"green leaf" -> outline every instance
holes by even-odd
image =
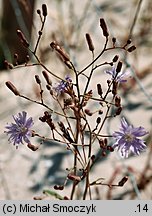
[[[51,196],[55,197],[55,198],[60,200],[64,200],[64,198],[62,196],[55,192],[50,190],[43,190],[43,193],[48,195]]]

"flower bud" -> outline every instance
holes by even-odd
[[[37,14],[39,14],[40,16],[41,12],[40,9],[37,9]]]
[[[88,44],[89,50],[93,52],[94,51],[94,47],[90,34],[86,33],[86,39]]]
[[[65,53],[65,51],[59,46],[57,42],[54,41],[50,43],[50,46],[54,49],[55,49],[58,54],[60,55],[64,62],[70,61],[70,59],[67,53]]]
[[[134,45],[130,47],[126,50],[129,52],[131,52],[135,50],[136,48]]]
[[[118,108],[115,113],[115,115],[120,115],[121,111],[122,111],[122,107],[121,106],[119,107]]]
[[[52,85],[52,83],[49,77],[47,72],[46,71],[42,71],[42,73],[48,85]]]
[[[112,39],[113,44],[117,43],[116,42],[116,38],[114,36]]]
[[[102,97],[103,92],[101,86],[101,84],[97,84],[97,88],[98,94]]]
[[[35,75],[35,79],[38,84],[41,84],[41,81],[38,75]]]
[[[89,109],[85,109],[85,112],[88,116],[92,116],[93,114]]]
[[[109,35],[108,31],[107,26],[104,19],[102,18],[100,18],[100,27],[102,28],[103,34],[105,37],[108,37]]]
[[[27,147],[33,151],[34,151],[38,150],[38,146],[35,146],[30,143],[28,143]]]
[[[17,34],[21,41],[24,47],[25,46],[27,49],[29,46],[29,44],[21,30],[17,30]]]
[[[16,87],[9,81],[8,81],[5,83],[8,88],[17,96],[21,95],[20,94]]]
[[[117,185],[122,187],[128,180],[128,176],[123,177],[122,180],[118,183],[119,184]]]
[[[46,4],[42,4],[42,13],[45,18],[47,15],[47,8]]]
[[[115,100],[115,105],[116,107],[120,107],[121,105],[121,98],[120,97],[116,95]]]
[[[132,40],[131,42],[131,39],[128,39],[127,42],[127,44],[131,44]]]
[[[118,55],[115,55],[112,61],[114,62],[118,62],[117,61],[119,57]]]
[[[73,181],[80,182],[81,180],[80,176],[77,176],[73,174],[69,173],[67,177],[69,177],[67,178]]]
[[[99,116],[96,121],[98,125],[99,123],[100,125],[101,119]]]
[[[120,60],[117,65],[116,71],[118,74],[121,70],[122,66],[122,62]]]

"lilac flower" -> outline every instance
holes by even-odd
[[[62,80],[55,88],[54,86],[54,90],[58,93],[56,94],[60,94],[64,92],[65,92],[66,89],[70,82],[72,82],[72,80],[69,75],[66,75],[65,78],[66,81]]]
[[[30,142],[29,138],[32,136],[32,132],[31,127],[32,127],[34,123],[32,118],[31,117],[27,119],[27,113],[24,111],[21,112],[23,113],[18,113],[18,115],[12,117],[14,118],[15,123],[11,123],[11,124],[6,126],[5,128],[9,130],[4,132],[11,137],[9,137],[9,141],[13,143],[13,145],[16,145],[16,149],[21,142],[23,145],[23,141],[29,144]]]
[[[143,140],[139,139],[139,137],[141,137],[147,134],[147,133],[143,127],[138,127],[136,128],[131,125],[130,125],[126,122],[125,118],[122,118],[121,121],[121,125],[120,130],[113,133],[113,137],[117,140],[116,141],[112,146],[113,148],[117,147],[120,152],[121,156],[124,157],[128,157],[128,155],[130,151],[135,154],[138,155],[141,153],[139,152],[143,150],[147,147],[146,146]]]
[[[126,71],[127,72],[119,72],[116,77],[116,73],[117,73],[115,68],[113,66],[111,70],[108,70],[105,72],[113,77],[110,79],[114,80],[114,78],[116,82],[122,83],[127,81],[125,78],[129,77],[127,76],[130,75],[130,72]]]

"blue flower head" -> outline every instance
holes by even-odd
[[[116,68],[114,67],[113,66],[111,70],[107,70],[106,73],[110,75],[111,75],[111,79],[114,80],[114,78],[116,82],[121,83],[128,81],[125,79],[131,74],[127,71],[123,72],[119,72],[117,75]]]
[[[31,127],[32,127],[34,123],[32,118],[27,118],[27,113],[24,111],[21,112],[23,113],[18,113],[18,115],[14,116],[13,117],[15,123],[12,123],[6,126],[7,131],[4,132],[8,134],[6,135],[9,135],[9,141],[13,143],[13,145],[16,145],[16,149],[20,143],[23,144],[23,141],[29,144],[30,142],[29,138],[32,136],[32,132]]]
[[[123,157],[128,157],[128,155],[130,151],[134,154],[139,155],[141,151],[145,149],[146,147],[146,146],[143,140],[142,140],[138,137],[141,137],[147,134],[148,134],[143,127],[138,127],[136,128],[131,125],[130,125],[126,122],[125,118],[122,118],[121,121],[121,125],[120,130],[113,133],[113,136],[116,140],[116,142],[111,146],[115,148],[117,147],[120,152],[120,155]]]
[[[72,83],[72,80],[69,75],[66,75],[65,78],[66,81],[62,80],[61,83],[60,81],[56,87],[54,87],[54,89],[57,93],[58,95],[64,92],[65,92],[65,91],[68,86],[71,81]]]

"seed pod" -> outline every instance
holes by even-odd
[[[8,88],[17,96],[21,95],[20,94],[16,87],[9,81],[8,81],[5,83]]]
[[[131,52],[135,50],[136,48],[134,45],[130,47],[126,50],[129,52]]]
[[[100,27],[102,28],[103,34],[105,37],[108,37],[109,35],[108,31],[107,26],[104,19],[102,18],[100,18]]]
[[[93,52],[94,51],[94,47],[90,34],[86,33],[86,39],[88,44],[89,50]]]
[[[42,4],[42,13],[45,18],[47,15],[47,8],[46,4]]]

